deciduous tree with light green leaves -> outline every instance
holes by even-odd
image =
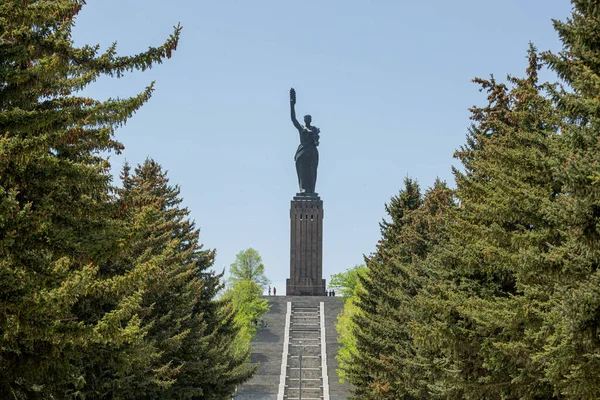
[[[356,314],[361,311],[356,304],[359,291],[364,290],[360,282],[359,277],[367,278],[367,269],[365,265],[358,265],[343,272],[331,276],[329,283],[330,287],[337,289],[341,294],[344,299],[344,306],[342,311],[339,315],[336,325],[336,329],[338,333],[338,342],[342,345],[338,349],[338,353],[336,357],[338,364],[337,372],[341,382],[347,381],[346,372],[353,361],[356,357],[356,338],[355,334],[356,328],[355,322]]]
[[[250,348],[250,342],[257,332],[258,324],[261,316],[269,310],[269,306],[267,300],[263,299],[262,295],[269,281],[264,272],[264,267],[260,254],[252,247],[237,253],[235,262],[231,264],[229,272],[228,287],[224,294],[224,298],[232,302],[235,317],[236,327],[240,330],[236,338],[235,345],[239,352],[248,352]]]
[[[230,265],[229,274],[229,282],[233,284],[238,281],[248,280],[253,281],[264,291],[271,281],[265,276],[265,268],[260,255],[254,248],[249,248],[239,252],[236,256],[235,262]]]
[[[333,289],[337,290],[337,293],[346,299],[353,296],[355,293],[356,287],[359,283],[359,276],[364,276],[367,268],[363,265],[357,265],[351,268],[350,268],[343,272],[331,275],[329,281],[328,286]]]
[[[250,348],[250,343],[260,326],[259,323],[261,316],[269,310],[269,306],[267,301],[261,297],[263,291],[257,283],[251,280],[238,280],[226,292],[224,298],[232,303],[233,310],[235,311],[235,322],[239,332],[236,336],[234,345],[237,354],[245,354],[249,352]]]

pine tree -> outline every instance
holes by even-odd
[[[429,293],[436,291],[440,275],[437,265],[431,263],[431,259],[435,258],[439,249],[448,239],[448,228],[456,213],[456,206],[454,192],[448,188],[445,182],[436,179],[432,188],[425,193],[422,205],[411,213],[410,224],[406,224],[401,233],[401,240],[397,247],[402,250],[390,262],[398,266],[400,273],[394,277],[392,295],[397,306],[389,309],[388,314],[394,337],[394,346],[387,349],[382,358],[390,365],[396,366],[380,377],[382,384],[389,387],[387,398],[404,399],[420,399],[435,398],[433,386],[440,367],[436,354],[430,352],[424,344],[417,328],[423,320],[428,320],[430,313],[426,306]],[[404,254],[411,254],[411,259],[407,258]]]
[[[412,339],[407,325],[416,306],[413,300],[427,273],[421,265],[429,253],[444,237],[442,233],[449,208],[453,206],[452,193],[441,180],[421,198],[416,182],[406,179],[406,188],[386,208],[392,219],[388,224],[382,224],[382,239],[378,246],[378,252],[368,260],[368,278],[360,280],[364,289],[357,293],[359,312],[355,313],[356,352],[351,353],[350,367],[345,371],[355,388],[354,394],[357,399],[426,399],[427,391],[410,383],[423,377],[415,373]]]
[[[127,71],[144,70],[172,55],[177,45],[180,29],[176,28],[174,34],[161,46],[133,56],[118,57],[114,45],[101,55],[98,46],[73,47],[71,36],[74,19],[85,2],[80,0],[32,1],[5,1],[0,4],[0,179],[0,308],[0,398],[68,398],[85,384],[86,366],[82,364],[82,356],[94,344],[105,343],[115,352],[110,356],[119,359],[121,345],[134,346],[144,335],[137,313],[148,278],[154,272],[151,267],[122,275],[105,268],[120,251],[119,243],[124,234],[121,224],[112,218],[113,206],[108,162],[104,154],[111,151],[119,152],[124,148],[113,136],[115,127],[121,125],[148,100],[153,90],[152,85],[137,96],[127,99],[112,99],[103,102],[75,95],[102,74],[119,77]],[[108,304],[105,299],[111,299],[112,307],[105,309],[94,308],[93,304]]]
[[[557,54],[547,52],[543,54],[543,59],[569,89],[553,92],[561,115],[561,165],[559,178],[562,188],[555,217],[561,222],[563,242],[550,253],[557,265],[554,280],[556,290],[552,293],[551,306],[544,321],[544,347],[535,356],[536,361],[543,362],[545,378],[564,398],[600,398],[600,378],[597,372],[600,368],[600,271],[600,167],[600,106],[600,2],[596,0],[573,0],[572,17],[563,22],[554,20],[554,25],[563,44],[563,50]]]
[[[463,163],[465,172],[456,171],[458,208],[454,206],[452,192],[438,182],[417,208],[397,214],[402,216],[394,225],[393,240],[381,241],[392,245],[387,248],[380,245],[379,258],[372,257],[369,264],[371,281],[363,295],[359,295],[361,312],[356,320],[357,356],[350,374],[357,399],[393,399],[460,398],[472,399],[523,398],[552,398],[555,390],[544,376],[544,364],[535,355],[543,346],[544,318],[549,307],[558,263],[553,259],[552,248],[562,243],[560,225],[556,217],[562,187],[557,175],[561,152],[557,134],[559,119],[551,100],[542,96],[542,89],[551,87],[538,84],[537,74],[541,64],[533,47],[529,51],[530,64],[525,79],[509,78],[513,89],[494,80],[477,80],[488,93],[489,106],[472,109],[474,123],[466,146],[456,153]]]
[[[129,166],[125,166],[122,174],[123,188],[120,192],[121,215],[132,228],[129,242],[126,247],[131,250],[122,264],[131,266],[156,263],[160,265],[160,273],[146,292],[143,299],[142,323],[148,328],[145,340],[154,347],[159,355],[146,370],[132,372],[128,379],[136,386],[111,397],[128,398],[164,398],[183,399],[187,398],[218,399],[228,398],[234,391],[236,386],[249,379],[254,369],[247,363],[249,352],[239,352],[234,343],[239,331],[234,325],[235,315],[230,304],[225,300],[215,300],[215,296],[222,286],[219,275],[210,270],[214,259],[214,251],[203,250],[199,242],[199,231],[189,217],[189,209],[181,207],[180,188],[170,185],[167,175],[155,161],[149,159],[136,168],[134,175],[129,175]]]
[[[418,208],[422,201],[419,186],[416,181],[406,178],[404,182],[405,188],[384,207],[391,221],[383,220],[380,224],[382,238],[377,245],[377,251],[365,260],[368,270],[367,277],[359,278],[360,285],[364,290],[358,292],[358,300],[356,304],[359,309],[354,318],[356,341],[357,359],[348,363],[349,369],[343,372],[354,387],[354,394],[359,398],[366,398],[376,377],[376,371],[382,367],[379,358],[385,348],[385,338],[389,336],[389,332],[380,313],[380,303],[390,301],[389,295],[392,288],[391,283],[393,275],[397,272],[392,264],[388,263],[399,233],[404,223],[403,218],[408,211]]]
[[[420,315],[427,316],[411,324],[414,335],[420,344],[425,363],[434,377],[429,386],[432,395],[476,399],[520,398],[549,399],[555,395],[552,386],[542,375],[543,364],[533,356],[541,346],[540,337],[558,264],[551,257],[552,247],[561,243],[560,225],[555,217],[561,189],[557,174],[559,148],[557,134],[559,119],[551,100],[543,96],[543,90],[550,87],[538,83],[538,71],[541,67],[535,49],[531,45],[526,79],[508,77],[512,88],[493,80],[476,79],[488,93],[489,106],[472,108],[473,125],[467,145],[455,154],[463,162],[464,172],[455,170],[457,188],[456,193],[461,205],[448,229],[448,239],[429,261],[438,276],[418,300],[422,308]]]
[[[543,58],[569,88],[538,82],[541,63],[532,45],[528,53],[529,65],[525,79],[508,77],[509,86],[492,79],[475,79],[488,94],[488,106],[472,108],[473,124],[465,146],[456,153],[465,170],[455,170],[458,208],[451,207],[433,222],[445,228],[432,230],[428,241],[418,241],[427,230],[411,229],[410,219],[419,220],[419,209],[403,215],[404,224],[398,225],[397,238],[401,238],[369,267],[374,280],[362,296],[356,324],[357,356],[349,377],[356,387],[355,398],[574,399],[600,398],[598,351],[600,347],[600,273],[598,268],[600,257],[600,190],[599,92],[600,84],[600,2],[596,0],[575,0],[572,19],[554,24],[565,46],[560,54],[544,53]],[[426,244],[423,258],[418,256],[418,243]],[[401,255],[413,255],[409,261]]]

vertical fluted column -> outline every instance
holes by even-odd
[[[322,246],[323,214],[323,203],[316,194],[299,194],[291,201],[290,216],[290,277],[287,281],[286,295],[323,295],[325,289],[322,277]]]

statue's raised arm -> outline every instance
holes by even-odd
[[[294,125],[298,130],[302,130],[302,126],[299,123],[296,118],[295,108],[296,100],[296,93],[293,87],[290,90],[290,105],[291,119]]]

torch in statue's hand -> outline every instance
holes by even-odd
[[[296,103],[296,93],[294,88],[291,88],[290,91],[290,103],[293,105],[297,104]]]

